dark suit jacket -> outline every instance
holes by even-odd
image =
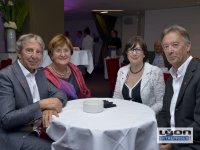
[[[32,129],[33,128],[28,128],[31,124],[42,116],[41,110],[38,102],[34,103],[33,102],[32,96],[26,79],[22,72],[21,68],[16,61],[14,64],[0,71],[0,133],[5,137],[8,144],[4,144],[6,150],[10,150],[12,149],[19,150],[23,142],[23,137],[33,130]],[[60,91],[51,84],[48,81],[42,71],[38,70],[36,77],[36,81],[41,99],[52,97],[56,97],[60,99],[65,106],[67,99],[64,93]],[[0,145],[0,149],[3,150],[3,146]],[[31,130],[27,130],[27,129],[31,129]]]
[[[155,52],[148,52],[149,54],[148,59],[150,64],[152,64],[154,60],[155,56]],[[171,67],[171,66],[167,60],[167,59],[164,53],[163,52],[163,56],[162,54],[164,61],[165,68],[166,66],[169,70]]]
[[[181,87],[176,105],[175,112],[175,126],[178,127],[193,127],[194,138],[194,142],[200,142],[200,64],[197,60],[193,59],[192,59],[187,68]],[[165,94],[163,100],[163,106],[162,110],[158,116],[158,126],[161,127],[170,127],[170,108],[171,100],[173,95],[172,78],[171,76],[167,81],[165,90]]]

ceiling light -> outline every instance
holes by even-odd
[[[101,11],[100,13],[104,14],[108,13],[108,11]]]
[[[123,10],[93,10],[91,11],[100,12],[116,12],[125,11]]]

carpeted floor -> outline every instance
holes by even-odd
[[[91,91],[92,95],[92,97],[110,97],[112,96],[112,92],[111,94],[108,81],[108,79],[104,79],[104,71],[96,69],[95,69],[91,75],[88,75],[88,73],[85,77],[84,75],[85,81],[88,87]]]

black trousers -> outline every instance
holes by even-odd
[[[174,150],[200,150],[200,144],[173,144]]]

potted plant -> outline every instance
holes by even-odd
[[[3,21],[5,30],[6,30],[7,46],[7,51],[10,52],[15,52],[16,32],[21,32],[23,28],[24,21],[28,14],[28,7],[24,0],[0,0],[0,7],[1,17]]]
[[[16,32],[21,32],[23,27],[23,24],[28,14],[28,7],[27,3],[24,2],[26,1],[18,0],[0,0],[0,10],[2,19],[3,19],[5,29],[6,28],[12,28],[16,30],[18,31]]]

